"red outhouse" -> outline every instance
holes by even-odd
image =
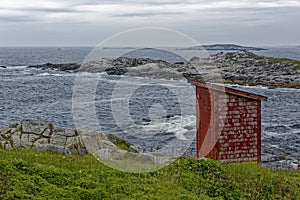
[[[228,162],[261,161],[261,101],[267,101],[266,97],[218,85],[194,81],[192,84],[196,86],[197,110],[197,132],[196,136],[197,154],[197,158],[203,157],[207,157],[224,162]]]

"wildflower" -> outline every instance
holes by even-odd
[[[79,170],[79,173],[82,173],[82,170]]]

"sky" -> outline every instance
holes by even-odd
[[[197,40],[200,44],[233,43],[242,45],[265,46],[288,45],[300,45],[300,0],[266,0],[262,1],[254,0],[150,0],[143,1],[135,0],[119,0],[113,1],[103,0],[0,0],[0,46],[95,46],[110,36],[129,29],[148,27],[161,27],[173,29],[181,32]]]

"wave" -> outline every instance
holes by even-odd
[[[52,74],[45,72],[46,73],[42,73],[35,75],[38,76],[64,76],[61,74]]]
[[[294,88],[290,88],[274,87],[274,88],[272,87],[261,85],[252,86],[248,85],[229,84],[220,84],[228,87],[243,89],[241,88],[250,89],[258,89],[272,91],[276,92],[277,91],[287,91],[285,92],[295,91],[299,92],[300,90],[300,89]],[[213,84],[217,84],[219,83],[215,83]]]
[[[193,127],[195,126],[196,120],[196,116],[191,115],[187,115],[185,116],[175,116],[168,119],[159,119],[151,120],[150,123],[146,124],[142,126],[146,133],[147,132],[158,132],[164,134],[175,134],[176,137],[181,140],[186,140],[186,139],[184,135],[188,132],[194,129]]]
[[[20,69],[25,69],[29,67],[27,66],[5,66],[5,68],[0,68],[1,69],[9,69],[10,70],[15,69],[13,70]]]
[[[218,85],[224,86],[227,87],[238,88],[242,88],[257,89],[272,90],[276,89],[275,88],[273,89],[267,86],[260,85],[254,86],[246,85],[230,84],[221,84],[215,83]]]
[[[106,72],[96,72],[98,73],[90,72],[77,72],[75,73],[71,73],[75,76],[80,76],[82,77],[86,76],[90,77],[93,76],[91,77],[99,76],[97,77],[104,75],[108,76]]]
[[[68,77],[75,76],[75,74],[69,73],[53,73],[43,72],[45,73],[36,74],[36,76],[49,76],[64,77]]]

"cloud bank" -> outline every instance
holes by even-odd
[[[120,0],[112,1],[104,0],[100,1],[92,0],[43,0],[39,1],[29,0],[25,1],[19,0],[0,0],[0,26],[3,31],[0,34],[0,41],[2,45],[32,44],[33,45],[55,45],[59,44],[66,45],[82,45],[86,44],[91,45],[96,44],[106,37],[117,32],[130,28],[149,26],[158,26],[172,28],[190,35],[201,42],[205,43],[218,42],[231,42],[253,44],[300,44],[299,35],[300,31],[298,19],[300,18],[300,1],[296,0],[266,0],[262,1],[254,0],[186,0],[178,1],[164,0],[160,1],[156,0],[149,1],[129,0]]]

